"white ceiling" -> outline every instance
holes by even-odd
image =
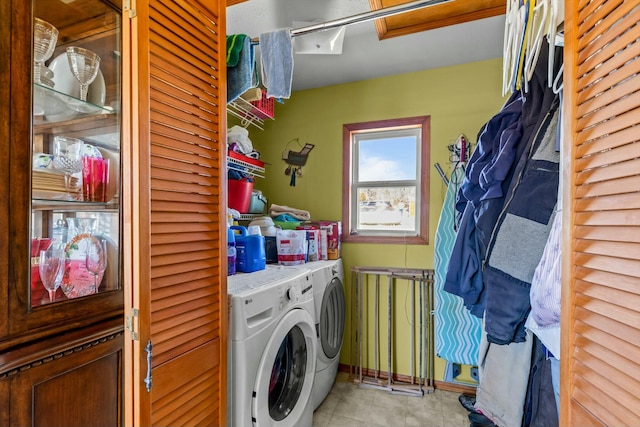
[[[504,15],[379,41],[373,21],[363,22],[347,26],[341,55],[309,54],[294,54],[293,91],[326,86],[427,69],[502,57]],[[325,22],[370,11],[368,0],[251,0],[227,8],[227,34],[246,34],[256,39],[260,34],[286,28],[298,28],[292,24],[297,21],[316,22]],[[313,34],[294,38],[294,42],[301,37],[314,37]]]

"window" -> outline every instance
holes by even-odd
[[[345,242],[395,243],[428,244],[429,137],[430,129],[430,116],[408,118],[343,125],[343,224],[348,228],[342,237]]]

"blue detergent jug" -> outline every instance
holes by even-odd
[[[231,229],[239,231],[235,236],[236,250],[236,267],[237,271],[247,273],[262,270],[266,268],[266,264],[265,241],[263,236],[254,234],[248,234],[246,227],[242,226],[231,226]]]

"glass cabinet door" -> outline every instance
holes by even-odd
[[[103,294],[122,289],[120,269],[121,255],[121,163],[120,159],[121,125],[121,12],[108,1],[94,0],[34,0],[32,49],[33,67],[31,195],[31,258],[30,303],[32,308]]]

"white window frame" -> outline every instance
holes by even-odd
[[[343,241],[355,243],[361,242],[378,243],[428,244],[428,236],[429,174],[430,128],[430,116],[414,117],[343,125],[343,225],[346,229],[343,233]],[[393,138],[400,136],[407,136],[413,134],[417,136],[416,171],[416,180],[388,181],[367,181],[359,182],[358,177],[358,142],[367,140]],[[416,222],[414,230],[389,230],[384,227],[377,229],[359,229],[357,216],[359,199],[358,194],[360,189],[375,187],[403,187],[415,185],[416,191],[415,218]]]

